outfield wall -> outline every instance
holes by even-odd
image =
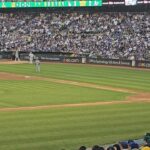
[[[92,64],[111,65],[122,66],[133,67],[137,67],[150,68],[150,61],[137,60],[131,61],[133,60],[117,59],[108,59],[96,58],[86,57],[88,56],[82,57],[83,56],[77,57],[71,57],[72,54],[70,53],[59,53],[41,52],[36,52],[33,54],[40,58],[41,61],[53,62],[68,63],[81,63]],[[14,60],[14,56],[13,52],[0,52],[0,59],[9,59]],[[25,52],[20,52],[20,59],[23,60],[29,60],[29,53]]]

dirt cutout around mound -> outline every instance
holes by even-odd
[[[71,107],[88,106],[106,105],[115,104],[123,104],[139,102],[139,103],[144,102],[150,102],[150,93],[140,93],[136,91],[131,90],[129,89],[117,88],[106,86],[102,86],[94,84],[81,82],[72,81],[56,79],[42,77],[32,76],[21,75],[12,73],[0,72],[0,80],[37,80],[46,81],[63,84],[73,85],[83,87],[99,89],[104,90],[108,90],[118,92],[120,92],[129,93],[133,95],[128,97],[127,96],[126,100],[122,101],[117,101],[101,102],[86,103],[68,104],[48,105],[42,106],[33,106],[25,107],[7,108],[0,108],[0,111],[12,111],[29,110],[37,110],[42,109],[59,108]]]

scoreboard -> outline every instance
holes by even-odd
[[[101,4],[106,5],[118,5],[131,6],[142,5],[140,4],[145,5],[149,4],[150,6],[150,0],[103,0],[103,3]]]
[[[70,1],[66,0],[65,1],[61,0],[53,1],[53,0],[51,1],[35,2],[36,1],[32,2],[34,1],[26,2],[0,2],[0,8],[41,8],[56,7],[91,7],[102,6],[102,0],[75,0]]]
[[[62,7],[60,8],[65,7],[95,7],[116,5],[133,6],[142,4],[147,5],[147,4],[150,5],[150,0],[59,0],[41,1],[36,0],[34,1],[28,1],[24,0],[20,1],[11,1],[0,0],[0,9],[11,8],[50,8],[55,7],[53,8]]]

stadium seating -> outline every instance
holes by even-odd
[[[145,134],[143,139],[135,140],[122,141],[115,144],[106,145],[102,147],[98,145],[95,145],[91,148],[87,148],[84,146],[82,146],[78,149],[81,150],[150,150],[150,144],[146,142],[145,142],[149,137],[150,134],[148,133]]]
[[[78,54],[87,53],[90,57],[97,56],[102,58],[123,59],[129,59],[133,56],[140,60],[145,60],[150,59],[150,16],[148,12],[142,13],[100,13],[78,12],[70,12],[38,13],[17,12],[13,13],[0,13],[0,29],[2,33],[2,36],[0,36],[0,51],[10,51],[18,49],[21,51],[37,51],[60,52],[73,52],[74,54]]]
[[[86,147],[84,146],[82,146],[78,149],[81,150],[86,150]]]

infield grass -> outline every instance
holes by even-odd
[[[121,100],[126,99],[124,98],[130,94],[127,93],[116,92],[105,90],[101,90],[92,88],[88,88],[70,85],[62,84],[55,83],[47,81],[33,81],[35,80],[27,81],[11,81],[7,80],[9,81],[0,81],[0,107],[8,107],[29,106],[39,106],[43,105],[60,104],[71,104],[78,103],[91,102],[110,101]]]

